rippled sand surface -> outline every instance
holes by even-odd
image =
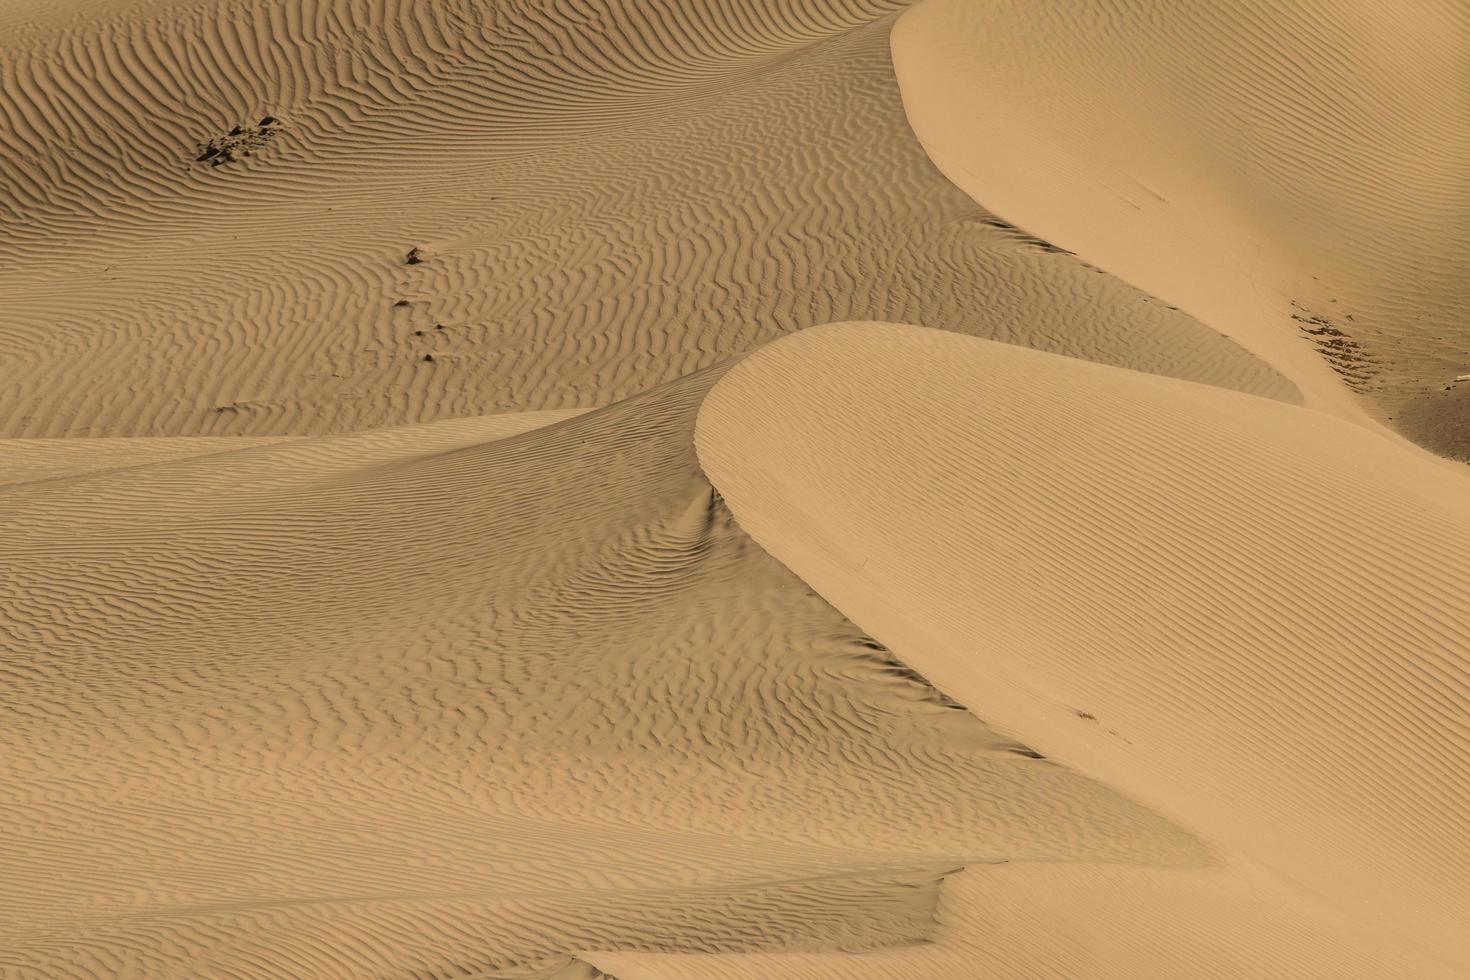
[[[1244,0],[1240,3],[821,0],[16,0],[0,11],[0,858],[0,976],[8,978],[556,978],[1456,978],[1470,975],[1463,939],[1470,916],[1470,473],[1470,278],[1470,111],[1462,96],[1470,18],[1450,0]]]

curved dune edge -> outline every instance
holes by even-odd
[[[966,0],[925,0],[901,16],[892,34],[894,62],[910,123],[935,165],[985,207],[1198,317],[1243,344],[1296,382],[1310,405],[1355,420],[1369,413],[1437,452],[1470,459],[1470,403],[1452,380],[1470,371],[1464,310],[1470,303],[1470,183],[1463,180],[1463,161],[1470,156],[1470,114],[1463,96],[1468,14],[1455,0],[1423,0],[1386,6],[1373,0],[1237,0],[1232,3],[1172,5],[1132,0],[1089,7]]]
[[[254,455],[221,456],[258,448],[278,448],[293,442],[298,444],[291,452],[262,455],[291,480],[299,479],[304,469],[319,467],[339,476],[346,460],[358,466],[374,461],[478,445],[521,434],[577,416],[586,410],[574,409],[492,415],[393,427],[328,438],[281,436],[147,437],[122,438],[0,439],[0,487],[93,475],[103,472],[216,456],[203,466],[221,483],[240,479],[241,465],[258,473]]]
[[[0,439],[0,486],[5,486],[78,476],[109,470],[168,462],[262,446],[277,445],[296,437],[285,436],[241,437],[149,437],[104,439]]]
[[[966,871],[945,880],[939,900],[938,926],[926,944],[866,952],[859,956],[825,953],[763,953],[678,955],[631,952],[583,952],[580,958],[623,980],[1074,980],[1419,980],[1457,978],[1464,974],[1402,951],[1366,949],[1358,934],[1321,916],[1274,883],[1244,871],[1187,871],[1081,865],[1016,864]]]
[[[845,614],[983,717],[1056,759],[1130,794],[1367,926],[1367,937],[1401,934],[1463,969],[1462,927],[1470,900],[1470,759],[1463,710],[1470,688],[1470,496],[1459,474],[1402,443],[1316,412],[1242,395],[915,327],[846,323],[809,330],[762,349],[735,366],[705,399],[695,433],[700,462],[745,531]]]
[[[1103,785],[1042,759],[938,695],[736,528],[699,469],[693,445],[694,418],[717,369],[594,412],[458,420],[329,438],[299,439],[0,487],[0,629],[8,694],[0,704],[0,975],[54,977],[595,976],[574,951],[600,947],[684,952],[863,951],[924,941],[933,930],[940,881],[960,867],[1046,862],[1194,868],[1208,859],[1197,839]]]
[[[888,32],[901,0],[590,0],[574,3],[488,3],[481,0],[116,0],[77,17],[67,5],[29,3],[0,10],[0,60],[10,71],[0,102],[0,193],[0,435],[14,437],[323,435],[451,417],[609,404],[819,322],[853,319],[912,321],[1288,399],[1300,397],[1280,372],[1182,312],[997,220],[939,174],[912,137],[890,63]],[[221,167],[194,158],[239,125],[257,146]]]

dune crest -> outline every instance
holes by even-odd
[[[946,691],[1040,751],[1124,791],[1371,928],[1409,937],[1464,969],[1463,929],[1470,892],[1470,748],[1465,737],[1470,675],[1470,482],[1438,459],[1328,415],[1271,401],[921,328],[851,323],[805,331],[754,353],[716,385],[700,412],[696,439],[702,465],[746,532],[847,615]]]
[[[1469,919],[1470,500],[1463,467],[1406,443],[1469,458],[1470,111],[1461,95],[1470,18],[1456,0],[214,0],[6,0],[0,11],[0,975],[21,980],[766,980],[1465,980],[1457,933]]]
[[[0,98],[0,319],[0,437],[320,435],[453,417],[610,404],[818,322],[853,319],[908,320],[1290,399],[1294,386],[1257,358],[1179,311],[997,220],[938,174],[910,133],[890,61],[887,33],[900,3],[877,0],[803,0],[732,5],[722,0],[581,0],[572,4],[467,0],[124,0],[56,24],[57,5],[0,10],[0,58],[10,72]]]
[[[900,18],[892,36],[895,65],[912,127],[937,166],[985,207],[1185,310],[1243,344],[1296,381],[1312,405],[1354,419],[1370,413],[1435,451],[1470,460],[1470,390],[1452,380],[1470,371],[1470,335],[1463,316],[1470,300],[1470,194],[1470,102],[1465,99],[1470,10],[1455,0],[1298,0],[1258,0],[1044,4],[1004,0],[925,0]]]
[[[0,818],[9,846],[0,857],[0,975],[64,977],[592,975],[566,958],[588,949],[857,951],[920,941],[931,932],[939,882],[959,868],[1028,860],[1196,867],[1208,859],[1198,841],[1145,809],[993,732],[895,660],[740,533],[699,471],[692,440],[695,413],[717,372],[705,372],[601,411],[458,420],[338,437],[284,440],[222,452],[226,439],[196,440],[214,451],[0,487],[0,626],[8,688],[0,710]]]

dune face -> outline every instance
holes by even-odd
[[[1206,856],[1194,839],[1129,801],[1002,738],[909,673],[737,530],[697,468],[691,437],[695,411],[715,374],[705,373],[591,415],[453,421],[359,435],[285,442],[14,486],[2,491],[7,694],[3,722],[6,921],[0,964],[21,976],[443,976],[561,968],[578,950],[855,950],[917,941],[931,931],[937,882],[960,867],[1023,860],[1197,866]]]
[[[844,325],[807,331],[759,351],[733,369],[703,404],[697,438],[701,463],[745,530],[846,614],[946,691],[1049,756],[1119,787],[1223,849],[1257,863],[1378,936],[1406,936],[1464,970],[1470,872],[1470,752],[1464,739],[1470,676],[1470,497],[1463,477],[1400,443],[1318,412],[1224,391],[925,329],[887,325]]]
[[[315,435],[454,416],[608,404],[815,323],[856,318],[914,321],[1289,399],[1295,390],[1279,373],[1181,313],[999,222],[937,174],[908,129],[887,53],[893,3],[512,2],[328,0],[140,4],[129,0],[76,24],[27,7],[1,14],[8,78],[0,97],[0,279],[4,382],[0,395],[0,436]]]
[[[1467,19],[1453,0],[1170,0],[107,0],[10,0],[0,6],[0,979],[173,980],[800,980],[1464,980],[1470,904],[1470,496],[1460,459],[1469,459]]]
[[[159,438],[77,439],[20,439],[0,440],[0,456],[6,461],[0,472],[0,485],[30,483],[183,458],[219,453],[259,445],[272,445],[287,441],[290,437],[229,438],[221,439],[180,437],[172,439]]]
[[[1081,977],[1126,980],[1141,977],[1300,980],[1305,977],[1416,980],[1462,976],[1464,972],[1403,955],[1386,956],[1363,942],[1361,933],[1324,923],[1258,877],[1225,875],[1214,869],[1199,872],[1098,865],[1031,863],[959,874],[945,881],[933,941],[922,946],[878,950],[859,957],[803,952],[741,954],[653,955],[630,952],[588,954],[597,965],[620,976],[662,980],[752,980],[775,977],[797,980],[915,980],[942,976],[1010,980],[1041,977]]]
[[[1290,376],[1317,406],[1352,416],[1365,409],[1437,452],[1470,460],[1470,411],[1452,379],[1470,372],[1470,339],[1463,315],[1470,299],[1470,184],[1470,105],[1464,90],[1470,63],[1470,11],[1453,0],[1416,0],[1388,5],[1371,0],[1266,0],[1044,4],[999,0],[928,0],[903,16],[893,33],[895,63],[914,130],[945,174],[1004,218],[1058,243],[1234,337]]]

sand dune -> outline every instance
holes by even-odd
[[[581,410],[554,410],[467,418],[363,431],[333,438],[307,439],[300,437],[172,437],[84,439],[0,439],[0,485],[28,483],[144,467],[157,463],[211,456],[206,464],[185,468],[180,483],[195,492],[204,489],[262,487],[276,483],[288,487],[300,484],[309,473],[340,478],[343,470],[391,461],[405,455],[445,452],[514,436],[577,416]],[[151,479],[168,474],[170,470],[150,469],[144,476]],[[273,447],[277,452],[253,454],[243,450]]]
[[[755,353],[716,386],[699,415],[700,461],[746,531],[847,615],[949,693],[1049,756],[1122,789],[1227,851],[1251,859],[1377,936],[1407,936],[1465,970],[1464,923],[1470,911],[1470,758],[1464,706],[1470,691],[1470,499],[1464,474],[1393,439],[1319,413],[1244,395],[914,327],[850,325],[805,331]]]
[[[173,438],[54,439],[16,439],[0,440],[0,486],[55,479],[248,448],[280,444],[292,437],[233,437],[227,438],[177,437]]]
[[[0,967],[22,976],[435,975],[557,966],[580,948],[862,950],[928,935],[938,880],[960,867],[1024,859],[1197,866],[1204,851],[1163,819],[995,734],[907,672],[736,529],[698,471],[691,438],[694,414],[714,374],[706,373],[591,415],[451,421],[355,436],[298,440],[13,486],[0,492],[8,685],[3,718],[6,933]]]
[[[943,977],[958,980],[998,980],[1081,977],[1132,980],[1140,977],[1304,980],[1452,978],[1464,974],[1418,957],[1365,944],[1356,932],[1325,920],[1260,875],[1234,872],[1163,870],[1076,864],[1058,865],[1032,863],[958,874],[945,880],[938,910],[938,924],[927,944],[867,952],[859,957],[827,953],[680,954],[586,953],[586,960],[627,980],[756,980],[773,977],[796,980],[914,980]]]
[[[1470,114],[1462,97],[1467,18],[1451,0],[1023,3],[977,0],[15,0],[0,6],[0,870],[0,977],[22,980],[928,978],[1463,978],[1469,916],[1470,501],[1463,468],[1404,442],[1466,456]]]
[[[889,61],[887,1],[478,3],[467,0],[258,0],[208,4],[127,0],[78,22],[27,6],[1,14],[8,79],[0,96],[0,289],[8,300],[0,309],[0,436],[77,436],[322,434],[455,416],[600,405],[674,379],[802,327],[833,320],[873,318],[918,322],[1290,399],[1292,384],[1232,343],[1159,302],[999,222],[944,180],[911,137]],[[195,160],[202,150],[244,141],[229,163]]]
[[[999,0],[927,0],[902,17],[893,34],[895,62],[913,129],[944,173],[997,213],[1195,315],[1266,359],[1300,386],[1312,405],[1352,417],[1364,408],[1436,451],[1470,460],[1470,396],[1453,379],[1469,372],[1470,240],[1470,104],[1464,96],[1470,53],[1470,10],[1455,0],[1416,0],[1388,5],[1370,0],[1203,0],[1055,5]]]

